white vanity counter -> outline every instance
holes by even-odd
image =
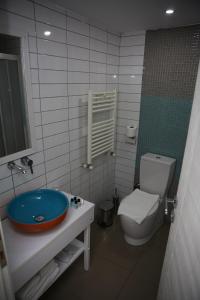
[[[89,267],[90,230],[90,225],[94,219],[94,204],[84,200],[84,204],[77,208],[70,207],[67,213],[67,215],[63,222],[51,230],[41,233],[28,234],[15,230],[8,219],[4,220],[2,223],[8,259],[8,263],[15,292],[17,291],[29,280],[44,266],[60,252],[64,248],[70,243],[72,242],[79,245],[79,250],[72,262],[76,258],[84,251],[84,266],[87,271]],[[84,242],[82,243],[74,239],[84,230]],[[71,199],[72,195],[66,194],[69,200]]]

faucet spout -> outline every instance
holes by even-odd
[[[14,163],[16,162],[12,161],[7,164],[9,165],[7,165],[10,170],[15,170],[22,173],[22,174],[26,174],[27,173],[26,169],[23,168],[23,167],[16,164]]]
[[[25,169],[21,168],[22,169],[21,172],[22,174],[26,174],[27,172]]]

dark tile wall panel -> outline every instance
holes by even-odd
[[[181,99],[186,98],[192,99],[193,97],[194,90],[199,59],[200,45],[200,25],[185,27],[172,29],[151,31],[147,31],[146,40],[144,62],[143,84],[142,87],[142,95],[151,96],[157,96],[176,97]]]
[[[136,171],[135,182],[139,182],[139,165],[141,155],[148,152],[156,153],[176,158],[177,161],[174,181],[170,193],[172,194],[176,193],[182,162],[190,117],[200,53],[200,25],[193,26],[152,31],[147,31],[145,44],[144,65],[144,69],[142,87],[139,134],[136,163]]]

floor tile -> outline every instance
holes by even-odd
[[[86,272],[83,270],[83,266],[82,257],[67,271],[66,271],[54,286],[51,287],[41,299],[43,300],[48,299],[48,300],[55,299],[63,300],[67,298],[73,299],[82,299],[80,300],[90,299],[101,300],[99,299],[111,300],[116,298],[120,290],[124,284],[129,275],[128,271],[112,263],[105,259],[98,257],[93,257],[91,264],[90,270]]]
[[[136,247],[128,245],[124,240],[118,218],[115,218],[114,223],[111,227],[103,228],[94,223],[91,229],[91,266],[88,272],[84,271],[83,264],[83,256],[76,260],[68,269],[41,298],[41,300],[51,300],[55,299],[64,300],[68,299],[79,300],[96,300],[100,299],[109,300],[155,300],[157,292],[159,281],[169,229],[169,225],[163,225],[148,243],[142,246]]]
[[[132,269],[144,251],[144,247],[133,247],[125,242],[121,228],[118,219],[116,219],[114,224],[112,228],[106,228],[104,229],[100,227],[96,229],[101,235],[101,239],[99,239],[96,243],[96,245],[94,242],[94,252],[96,256],[102,257],[107,259],[113,263],[127,269],[128,270],[132,270]]]
[[[168,226],[163,226],[156,234],[149,243],[147,243],[145,250],[143,254],[138,261],[138,262],[129,277],[127,281],[121,290],[119,294],[118,300],[133,300],[131,299],[138,300],[156,300],[157,293],[160,277],[163,262],[165,251],[168,232]]]

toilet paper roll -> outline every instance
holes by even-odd
[[[126,128],[126,136],[130,138],[132,138],[136,137],[137,131],[137,127],[132,125],[128,126]]]

